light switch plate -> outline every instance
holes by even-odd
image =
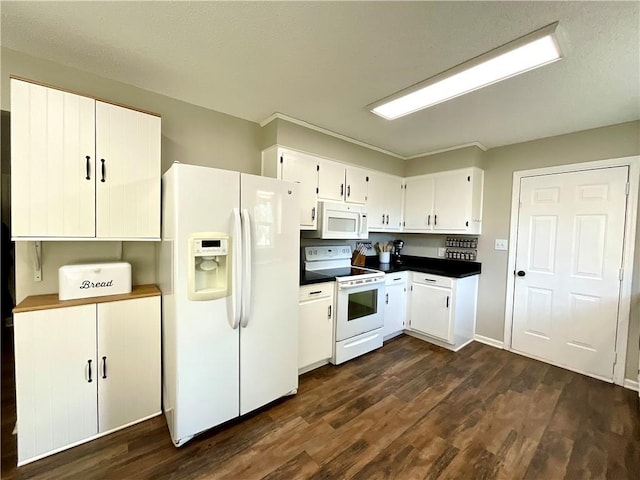
[[[507,250],[508,248],[508,240],[506,239],[496,239],[495,242],[495,250]]]

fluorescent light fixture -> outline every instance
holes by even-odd
[[[561,59],[562,55],[556,36],[557,22],[549,25],[428,79],[368,106],[372,112],[384,118],[391,120],[443,102]]]

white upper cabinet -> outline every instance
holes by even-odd
[[[160,226],[159,200],[160,196],[160,118],[155,116],[114,105],[96,101],[96,217],[96,236],[100,238],[152,238],[159,236]]]
[[[324,159],[321,159],[319,163],[318,180],[318,198],[322,200],[343,201],[346,194],[345,165],[340,163]]]
[[[434,188],[434,175],[427,176],[410,177],[405,179],[404,216],[403,230],[409,232],[415,231],[417,232],[432,231],[433,219],[434,200],[433,196]]]
[[[319,159],[311,155],[274,146],[262,152],[262,175],[298,183],[299,187],[300,219],[300,230],[315,230],[317,225],[317,200],[318,178]]]
[[[367,201],[367,189],[368,178],[370,171],[363,169],[324,159],[321,159],[319,164],[318,181],[318,198],[322,200],[341,201],[352,203],[365,204]]]
[[[160,153],[161,119],[157,116],[98,101],[94,99],[11,78],[12,237],[25,239],[90,238],[145,240],[158,240],[160,233]]]
[[[368,174],[369,179],[368,186],[367,202],[368,212],[368,222],[369,230],[378,231],[400,231],[402,227],[403,178],[378,172],[369,171]]]
[[[404,231],[444,233],[458,233],[481,234],[483,171],[475,167],[449,171],[417,177],[406,178]]]

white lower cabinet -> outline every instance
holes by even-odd
[[[383,334],[385,341],[402,333],[405,328],[407,305],[407,272],[400,272],[398,273],[390,273],[385,276],[384,320],[384,325]]]
[[[473,338],[475,328],[478,276],[476,275],[457,279],[415,272],[411,272],[411,279],[408,320],[408,333],[449,349],[458,350],[470,342]]]
[[[160,413],[160,296],[151,296],[118,301],[22,311],[17,306],[14,318],[16,387],[18,434],[18,465],[24,464]]]
[[[299,372],[303,373],[328,362],[332,355],[334,343],[334,282],[323,283],[301,286],[299,293],[299,351],[298,364]]]

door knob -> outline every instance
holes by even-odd
[[[521,270],[517,272],[517,276],[522,277],[523,277],[527,274],[522,270]]]

